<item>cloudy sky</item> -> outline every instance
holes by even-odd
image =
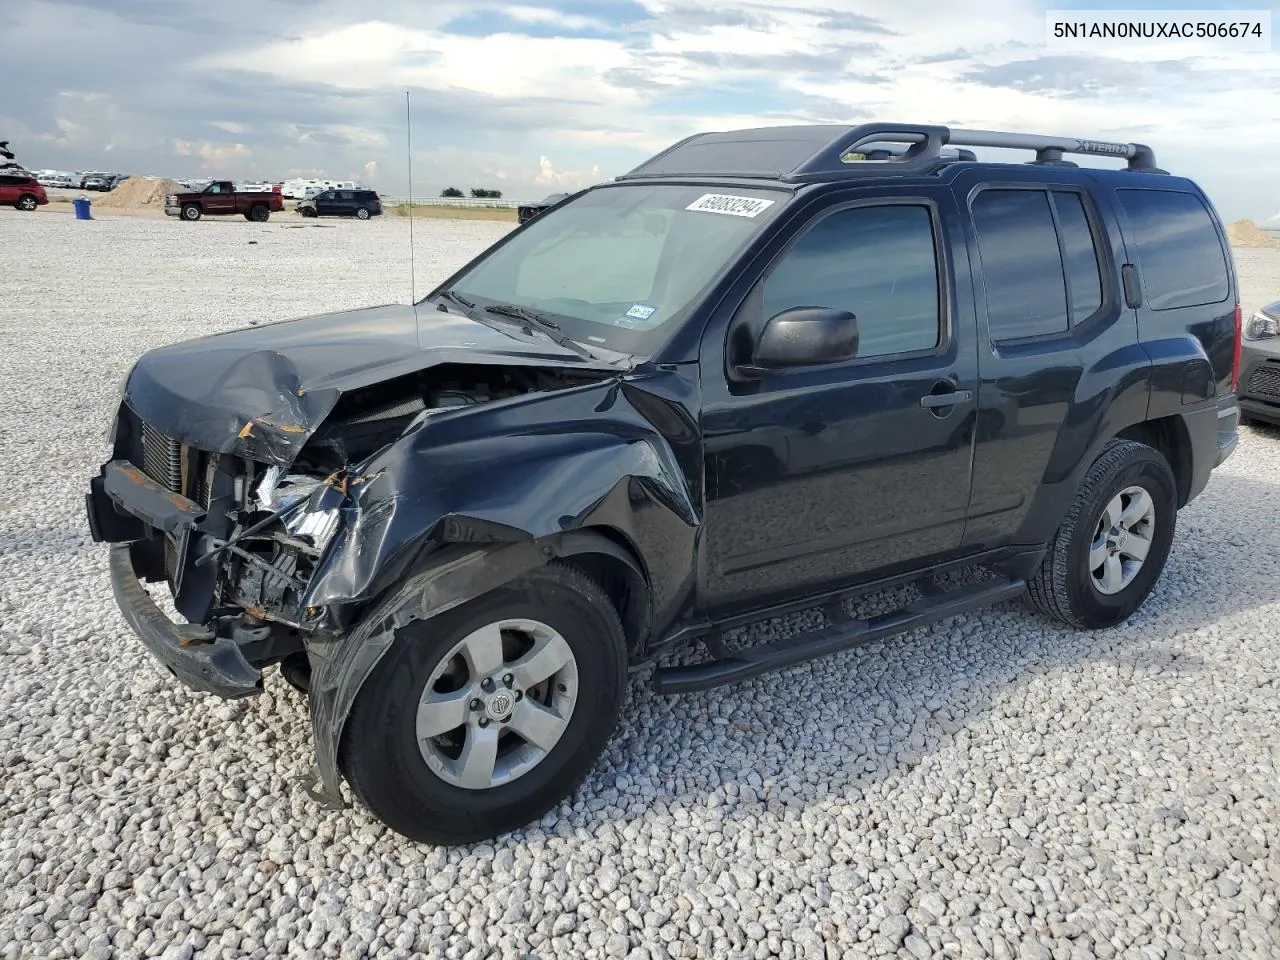
[[[784,123],[905,120],[1149,142],[1164,166],[1200,179],[1226,217],[1265,219],[1280,212],[1280,52],[1233,53],[1177,42],[1150,49],[1060,50],[1046,47],[1045,3],[1015,0],[307,0],[2,0],[0,7],[5,95],[0,100],[0,132],[28,167],[282,179],[291,176],[356,177],[393,196],[406,188],[404,91],[412,91],[415,193],[436,193],[447,185],[498,187],[509,197],[529,198],[610,178],[691,131]],[[1265,7],[1255,0],[1144,3],[1132,0],[1123,7]],[[1102,1],[1058,0],[1051,7],[1104,7]]]

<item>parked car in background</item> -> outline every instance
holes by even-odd
[[[1237,393],[1242,413],[1247,418],[1280,425],[1280,299],[1260,309],[1244,323],[1241,344],[1241,375]]]
[[[271,212],[283,210],[283,201],[279,193],[272,191],[237,191],[232,181],[214,181],[201,191],[167,195],[165,201],[165,214],[189,221],[195,221],[206,215],[223,215],[240,214],[249,220],[263,222],[268,220]]]
[[[44,188],[34,176],[14,174],[0,174],[0,205],[13,206],[19,210],[33,211],[40,205],[46,205],[49,201]]]
[[[100,176],[94,176],[86,178],[83,184],[83,189],[95,191],[108,191],[111,187],[112,181],[109,175],[104,175]]]
[[[563,192],[550,195],[539,203],[527,204],[520,205],[517,209],[518,223],[524,223],[539,215],[571,195]]]
[[[301,201],[297,206],[297,212],[305,217],[334,216],[352,216],[358,219],[365,220],[383,213],[380,199],[375,191],[368,189],[347,189],[337,190],[329,189],[316,194],[312,199]]]

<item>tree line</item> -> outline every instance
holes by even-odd
[[[503,196],[501,190],[482,188],[472,188],[470,191],[470,197],[478,199],[499,199]],[[455,187],[447,187],[441,192],[440,196],[446,198],[459,198],[464,197],[463,191]]]

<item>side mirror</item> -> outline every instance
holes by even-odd
[[[796,307],[781,312],[767,321],[753,349],[749,367],[755,372],[763,373],[798,366],[828,364],[854,359],[857,355],[859,340],[858,324],[855,315],[846,311],[823,307]]]

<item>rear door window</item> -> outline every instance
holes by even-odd
[[[1039,189],[985,189],[973,200],[972,209],[986,293],[989,333],[992,340],[1014,339],[1065,332],[1070,327],[1063,262],[1047,191]]]
[[[1174,190],[1125,188],[1115,191],[1130,223],[1130,240],[1136,249],[1146,306],[1153,311],[1224,302],[1230,294],[1230,282],[1225,254],[1212,218],[1204,203],[1194,194]]]

